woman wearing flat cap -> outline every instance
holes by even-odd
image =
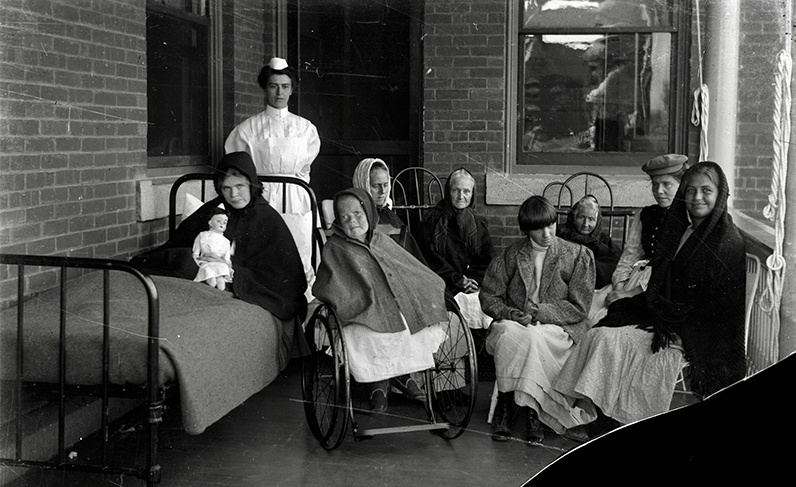
[[[320,149],[320,141],[316,127],[309,121],[288,111],[288,102],[299,81],[296,69],[290,67],[284,59],[272,58],[268,64],[263,67],[258,77],[258,83],[265,92],[267,105],[265,110],[247,119],[232,130],[225,142],[225,153],[240,151],[248,152],[252,156],[258,175],[280,175],[297,177],[307,182],[310,180],[310,168]],[[264,184],[263,196],[273,207],[285,213],[306,213],[310,211],[310,201],[303,190],[293,185],[288,184],[285,205],[282,209],[282,184]]]
[[[605,304],[607,306],[619,299],[630,297],[645,290],[650,276],[650,268],[648,264],[654,259],[656,253],[655,242],[658,231],[679,187],[681,178],[689,165],[687,156],[678,154],[665,154],[652,159],[643,165],[642,170],[650,177],[652,193],[657,204],[648,206],[636,213],[631,223],[623,251],[612,277],[613,290],[606,295]]]

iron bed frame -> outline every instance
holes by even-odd
[[[14,458],[0,458],[0,465],[12,467],[25,467],[98,473],[125,474],[144,480],[150,487],[161,481],[161,467],[158,461],[158,440],[159,426],[163,419],[167,384],[159,384],[160,365],[159,356],[160,310],[157,287],[150,277],[131,264],[121,260],[59,256],[0,254],[0,264],[17,267],[17,357],[14,384],[14,406],[17,412],[14,427]],[[66,300],[69,276],[66,269],[82,269],[103,270],[103,297],[102,384],[94,386],[68,384],[66,378]],[[26,382],[24,372],[24,342],[25,272],[26,267],[51,267],[60,269],[59,376],[57,384]],[[125,385],[111,384],[109,378],[110,362],[110,327],[109,276],[111,271],[120,271],[134,275],[144,288],[147,298],[147,381],[141,385]],[[109,407],[111,398],[142,398],[144,402],[147,448],[145,465],[141,467],[112,466],[107,464],[109,432]],[[58,452],[48,461],[28,460],[23,458],[23,424],[22,405],[23,391],[27,388],[43,388],[56,391],[58,398]],[[99,462],[91,463],[70,462],[66,451],[72,445],[66,445],[66,399],[70,396],[101,397],[101,442]],[[177,226],[176,221],[177,196],[181,186],[190,181],[201,181],[200,199],[207,201],[207,181],[212,181],[214,175],[210,173],[189,173],[175,180],[169,192],[168,237],[171,238]],[[318,219],[317,201],[314,192],[306,182],[297,178],[285,176],[257,176],[261,182],[295,184],[303,188],[309,196],[313,226],[311,240],[318,243],[322,237],[316,226]],[[312,266],[317,264],[317,245],[312,245]]]

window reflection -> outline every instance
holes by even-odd
[[[524,95],[523,150],[530,152],[569,152],[573,151],[624,152],[652,152],[665,151],[668,145],[668,117],[671,33],[646,34],[576,35],[528,35],[524,37]]]
[[[571,28],[616,27],[669,27],[672,23],[673,1],[667,0],[524,0],[523,7],[523,27],[528,28],[543,28],[564,27]]]
[[[193,15],[192,11],[205,12],[205,2],[173,2],[185,7],[187,14],[176,14],[169,10],[169,6],[150,5],[147,11],[146,29],[147,39],[147,110],[148,118],[147,155],[151,157],[178,156],[208,156],[208,127],[209,122],[208,109],[209,97],[208,74],[208,22],[199,14]]]

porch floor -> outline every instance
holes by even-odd
[[[295,486],[310,485],[339,486],[407,486],[432,485],[436,487],[474,485],[519,486],[558,457],[579,444],[548,431],[544,446],[530,447],[520,440],[503,443],[491,441],[486,421],[492,382],[480,382],[475,412],[467,431],[459,438],[449,441],[425,432],[390,434],[363,441],[355,441],[349,432],[339,448],[331,452],[325,451],[312,436],[305,420],[300,391],[300,363],[294,360],[274,382],[199,435],[189,436],[180,428],[178,408],[168,409],[160,437],[160,460],[163,486]],[[143,481],[127,476],[0,467],[0,485],[11,487],[144,485]],[[421,406],[409,403],[401,397],[392,396],[387,414],[405,417],[407,422],[422,421],[425,415]],[[125,452],[144,449],[136,435],[121,435],[116,442]],[[673,408],[690,401],[688,396],[676,393]],[[89,446],[79,445],[75,450],[79,458]],[[519,421],[514,430],[521,436],[525,426]],[[357,416],[364,422],[368,416]]]

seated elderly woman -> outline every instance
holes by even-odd
[[[484,312],[494,318],[486,343],[487,351],[494,354],[498,394],[496,411],[492,421],[494,441],[505,441],[510,438],[509,417],[513,404],[527,408],[527,439],[530,444],[542,443],[544,436],[540,421],[559,433],[583,423],[578,408],[571,407],[564,397],[553,390],[551,386],[576,343],[587,330],[585,322],[594,291],[594,264],[591,252],[584,247],[556,237],[557,212],[551,203],[541,196],[532,196],[521,205],[518,217],[519,227],[526,237],[508,246],[491,263],[485,276],[480,298]]]
[[[220,205],[228,212],[228,221],[223,234],[233,245],[232,263],[233,277],[230,289],[237,298],[262,307],[284,322],[283,343],[297,345],[294,351],[303,352],[307,350],[300,327],[306,313],[307,303],[304,293],[307,286],[300,257],[294,239],[282,218],[262,196],[262,191],[251,156],[245,152],[234,152],[223,156],[216,170],[214,185],[218,197],[204,204],[179,225],[170,240],[160,247],[135,258],[131,261],[151,274],[164,274],[193,280],[199,269],[192,255],[192,249],[196,236],[207,229],[208,220]],[[287,365],[288,357],[280,357],[280,363]]]
[[[620,255],[619,249],[617,249],[611,238],[602,228],[602,213],[597,199],[592,195],[587,195],[574,204],[567,214],[567,220],[564,227],[559,230],[558,237],[585,246],[591,250],[595,259],[596,271],[596,287],[600,289],[611,283],[611,279]]]
[[[569,402],[583,407],[592,419],[603,420],[568,431],[569,436],[584,440],[600,434],[617,423],[637,421],[668,410],[679,370],[688,362],[691,390],[700,397],[711,394],[743,378],[745,373],[744,329],[745,273],[745,252],[743,239],[727,211],[728,183],[718,163],[699,162],[686,171],[659,233],[656,258],[646,292],[610,304],[607,316],[588,332],[567,361],[553,387],[568,398]]]
[[[448,176],[444,191],[444,198],[425,215],[423,225],[423,251],[429,266],[445,280],[447,293],[455,299],[469,328],[487,328],[490,321],[481,311],[478,302],[478,293],[487,267],[493,258],[494,250],[486,219],[475,213],[475,180],[468,170],[461,168],[454,171]]]
[[[376,158],[368,158],[361,161],[356,168],[353,177],[353,186],[369,193],[375,202],[378,212],[378,229],[390,236],[417,259],[426,264],[425,258],[415,239],[396,213],[392,209],[392,201],[390,197],[391,189],[391,180],[388,166],[383,160]]]
[[[334,199],[334,232],[324,247],[313,292],[318,299],[333,306],[342,323],[350,372],[356,382],[370,384],[370,407],[372,412],[384,412],[391,384],[411,398],[421,400],[425,397],[416,378],[410,375],[434,367],[433,355],[447,335],[443,323],[448,322],[445,304],[444,281],[382,232],[375,231],[378,219],[377,208],[369,194],[357,187],[339,192]]]

